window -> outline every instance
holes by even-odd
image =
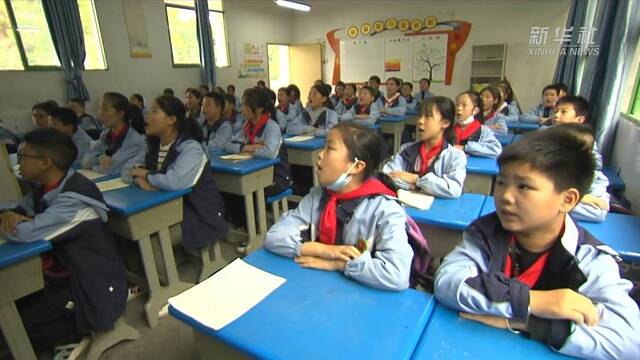
[[[165,4],[172,54],[172,58],[174,66],[200,66],[200,56],[197,33],[197,19],[195,11],[195,4],[193,0],[164,0]],[[208,0],[209,12],[209,18],[214,46],[214,52],[216,67],[225,67],[229,66],[229,60],[224,19],[224,12],[221,0]]]
[[[41,0],[0,0],[0,50],[4,54],[0,60],[0,70],[11,70],[60,69],[60,65],[50,33]],[[97,17],[95,11],[93,0],[77,0],[78,2],[85,40],[86,57],[85,64],[85,69],[106,69],[106,63],[103,52]]]
[[[636,77],[636,82],[634,88],[634,95],[631,99],[630,104],[631,102],[630,114],[636,117],[636,118],[640,119],[640,66],[637,74]]]

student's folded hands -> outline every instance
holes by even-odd
[[[143,190],[148,191],[157,191],[156,187],[151,186],[144,177],[135,177],[132,182]]]
[[[312,256],[299,256],[294,259],[301,267],[332,271],[344,271],[346,265],[346,261],[340,260],[333,260]]]
[[[147,174],[149,171],[146,169],[142,167],[135,167],[129,173],[132,178],[144,178]]]
[[[476,321],[484,324],[490,326],[502,329],[506,329],[510,327],[513,331],[528,331],[527,324],[519,322],[502,317],[490,315],[483,315],[468,313],[464,313],[462,312],[458,314],[463,318],[470,320]],[[507,327],[507,320],[509,322]]]
[[[7,211],[0,213],[0,233],[3,234],[11,235],[15,233],[17,224],[21,222],[27,221],[31,221],[32,219],[26,216],[16,213],[12,211]]]
[[[530,290],[530,313],[541,318],[570,320],[578,325],[596,326],[599,320],[599,315],[596,307],[589,298],[581,294],[570,289],[557,289],[544,291],[536,290]]]
[[[360,251],[355,246],[347,245],[329,245],[316,241],[311,242],[307,242],[303,244],[300,254],[302,257],[307,256],[330,260],[340,260],[346,262],[354,259],[361,255]]]
[[[418,182],[419,178],[419,175],[403,171],[392,171],[388,174],[394,179],[401,180],[409,184],[414,184],[414,185]]]

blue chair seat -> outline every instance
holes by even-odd
[[[609,181],[609,185],[608,190],[611,191],[623,191],[625,188],[625,184],[624,182],[612,168],[608,167],[603,167],[603,172],[606,177],[607,177]]]
[[[292,195],[294,193],[293,192],[292,188],[288,188],[278,194],[271,196],[266,199],[267,204],[271,204],[282,199]]]

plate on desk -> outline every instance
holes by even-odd
[[[301,135],[299,136],[295,136],[285,139],[286,142],[301,142],[310,140],[314,138],[314,136],[308,135]]]
[[[239,153],[241,154],[233,154],[220,156],[220,159],[230,161],[239,161],[248,160],[253,158],[253,155],[244,153]]]

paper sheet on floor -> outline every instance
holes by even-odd
[[[398,197],[401,202],[409,206],[417,208],[421,210],[428,210],[431,206],[434,200],[434,197],[430,195],[413,191],[409,191],[401,189],[398,192]]]
[[[263,300],[272,292],[287,281],[283,278],[266,272],[247,263],[240,259],[237,259],[208,279],[177,296],[169,298],[169,304],[182,313],[208,327],[217,331],[240,317]]]

